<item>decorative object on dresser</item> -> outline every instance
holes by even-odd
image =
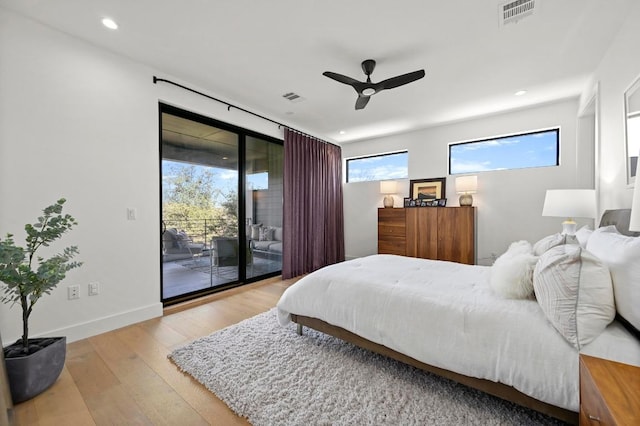
[[[590,218],[592,219],[596,217],[596,203],[595,190],[587,189],[557,189],[553,190],[547,190],[543,207],[542,216],[562,217],[567,218],[563,223],[563,234],[571,235],[575,235],[577,226],[573,218]]]
[[[422,200],[423,199],[432,200],[437,199],[446,198],[446,178],[442,177],[443,178],[423,179],[410,181],[410,198]]]
[[[385,195],[384,199],[383,204],[385,208],[393,208],[394,202],[393,194],[397,193],[397,182],[395,181],[383,180],[385,181],[380,181],[380,193]]]
[[[640,425],[640,367],[585,355],[580,355],[580,425]]]
[[[378,209],[378,254],[392,254],[438,260],[445,260],[469,264],[475,264],[475,208],[463,207],[435,207],[426,209]]]
[[[460,206],[471,206],[473,203],[473,197],[471,194],[477,193],[477,176],[473,175],[474,176],[461,176],[457,177],[455,182],[456,186],[456,192],[460,194],[459,201]]]

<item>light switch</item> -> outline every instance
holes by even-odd
[[[127,219],[130,220],[136,220],[137,218],[137,212],[136,208],[127,208]]]

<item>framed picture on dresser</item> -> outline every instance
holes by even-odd
[[[446,177],[441,178],[423,179],[410,181],[410,197],[408,198],[414,199],[431,201],[445,198],[446,192],[445,186],[446,184]]]

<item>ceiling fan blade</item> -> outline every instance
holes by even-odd
[[[362,109],[366,106],[370,99],[370,96],[365,96],[359,95],[355,105],[355,109],[358,110]]]
[[[422,78],[426,75],[424,70],[420,70],[387,79],[380,82],[376,84],[376,91],[395,88],[404,85]]]
[[[362,83],[350,77],[340,74],[328,71],[326,71],[322,73],[325,76],[341,83],[353,86],[356,84]]]

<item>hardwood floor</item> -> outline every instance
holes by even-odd
[[[278,277],[226,291],[195,301],[166,308],[163,317],[150,320],[69,344],[65,366],[59,379],[50,389],[33,399],[15,406],[16,425],[135,425],[247,425],[246,420],[237,416],[211,392],[176,367],[167,357],[171,350],[195,339],[270,309],[276,304],[280,296],[296,279],[283,281]]]

